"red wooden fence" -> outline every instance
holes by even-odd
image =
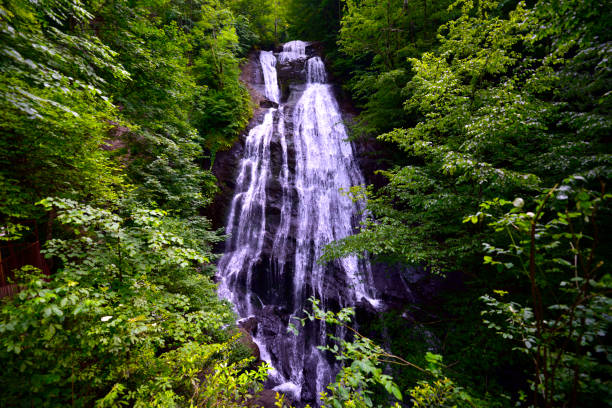
[[[13,244],[5,248],[5,252],[9,252],[9,256],[1,258],[0,267],[0,298],[11,295],[19,291],[18,285],[14,281],[14,271],[24,266],[29,265],[33,266],[39,269],[46,275],[50,275],[50,269],[45,259],[41,253],[41,247],[38,240],[33,243],[25,244]]]

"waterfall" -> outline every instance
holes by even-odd
[[[286,43],[283,47],[283,51],[279,55],[279,61],[282,65],[292,61],[306,58],[306,43],[302,41],[293,41]]]
[[[239,167],[226,230],[229,235],[225,252],[218,266],[220,296],[231,301],[242,318],[255,317],[258,327],[253,338],[260,348],[262,358],[275,368],[270,374],[271,385],[275,390],[291,394],[294,400],[316,402],[318,395],[334,377],[339,367],[333,358],[318,350],[317,346],[328,343],[328,333],[341,337],[346,334],[335,327],[326,327],[324,322],[309,323],[295,336],[286,331],[293,317],[303,317],[303,310],[309,308],[308,298],[314,296],[322,301],[322,307],[338,308],[368,302],[376,308],[369,262],[352,255],[326,265],[317,263],[326,244],[352,234],[362,220],[363,204],[357,203],[341,191],[364,183],[343,123],[339,107],[327,78],[324,64],[320,57],[306,55],[307,44],[301,41],[286,43],[277,58],[272,52],[262,51],[258,57],[264,81],[263,95],[280,106],[266,110],[260,123],[249,131]],[[281,100],[277,70],[300,65],[304,69],[295,71],[302,77],[302,84],[293,84],[288,98]]]
[[[246,287],[250,288],[253,277],[252,269],[261,254],[265,233],[266,184],[270,168],[270,142],[273,132],[273,116],[276,110],[271,107],[266,114],[262,123],[251,130],[246,140],[246,147],[244,156],[240,164],[240,169],[237,179],[237,190],[232,201],[229,220],[226,231],[231,236],[225,247],[232,249],[221,260],[219,264],[219,270],[223,279],[219,288],[220,295],[232,301],[240,315],[248,315],[252,312],[251,291],[246,291],[246,299],[242,300],[238,297],[239,293],[234,290],[237,286],[237,279],[241,277],[246,278]]]
[[[326,83],[326,73],[324,64],[320,57],[316,56],[307,60],[306,66],[307,76],[307,83]]]
[[[264,77],[265,85],[265,96],[272,101],[276,103],[280,103],[280,90],[278,84],[276,66],[276,58],[272,52],[268,51],[261,51],[259,60],[261,65]]]

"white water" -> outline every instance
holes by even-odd
[[[372,298],[370,264],[351,255],[327,266],[317,263],[325,245],[352,234],[361,219],[362,207],[340,191],[364,183],[350,144],[337,102],[329,85],[323,61],[318,57],[307,58],[305,42],[293,41],[285,45],[277,60],[273,53],[262,51],[259,58],[265,82],[265,97],[280,104],[278,109],[268,109],[261,123],[249,132],[236,182],[236,190],[231,205],[226,231],[231,235],[226,244],[226,251],[219,264],[219,295],[231,300],[242,317],[255,314],[266,305],[254,292],[260,282],[285,282],[290,299],[282,299],[276,302],[293,316],[303,316],[302,310],[309,309],[308,297],[316,296],[325,308],[328,294],[333,293],[340,306],[352,306],[361,301],[368,301],[376,307],[377,301]],[[335,362],[331,362],[315,347],[326,343],[328,331],[339,337],[345,334],[322,323],[301,330],[298,337],[281,333],[264,335],[258,332],[254,339],[260,348],[262,358],[276,368],[270,373],[276,390],[291,394],[298,400],[305,396],[305,388],[311,390],[307,398],[314,399],[313,392],[320,393],[333,378],[338,368]],[[277,81],[277,65],[287,65],[304,60],[306,85],[295,91],[302,94],[297,102],[282,102]],[[275,182],[281,189],[280,203],[269,203],[267,189]],[[280,217],[271,225],[265,213],[273,208],[279,208]],[[271,158],[271,142],[279,146],[280,154],[275,164]],[[263,298],[269,292],[282,292],[283,288],[265,287]],[[271,242],[271,251],[264,253],[266,239]],[[286,123],[292,123],[293,132],[288,133]]]
[[[237,189],[230,208],[230,216],[226,231],[231,236],[229,246],[235,250],[226,254],[221,260],[218,267],[222,280],[219,286],[219,294],[224,298],[231,300],[240,315],[245,316],[252,314],[251,292],[247,291],[247,299],[239,299],[235,297],[236,293],[233,289],[241,272],[246,276],[246,288],[250,287],[253,279],[252,269],[261,254],[264,239],[265,225],[266,195],[266,183],[270,167],[270,142],[273,132],[273,117],[276,109],[270,108],[266,114],[262,123],[251,130],[246,140],[245,154],[240,164],[240,170],[236,181]]]
[[[279,55],[279,61],[282,65],[292,61],[306,58],[306,43],[302,41],[292,41],[284,44],[283,50]]]
[[[276,66],[277,59],[271,51],[260,51],[260,63],[263,72],[265,84],[265,96],[270,100],[276,103],[280,103],[280,90],[278,84]]]
[[[325,65],[319,56],[308,59],[306,64],[307,78],[307,83],[326,83],[326,74]]]

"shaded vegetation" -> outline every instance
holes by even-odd
[[[240,44],[238,31],[265,29],[239,25],[252,16],[232,13],[231,5],[217,1],[48,1],[5,1],[0,7],[1,64],[0,215],[2,256],[12,255],[16,244],[45,240],[45,254],[54,271],[50,279],[29,266],[8,275],[20,288],[19,294],[3,298],[0,316],[1,406],[68,406],[243,406],[251,393],[259,390],[267,368],[253,368],[250,353],[241,345],[231,308],[217,298],[211,246],[222,239],[199,214],[216,192],[216,179],[203,165],[214,160],[215,153],[232,145],[252,114],[246,89],[238,80],[240,60],[251,45]]]
[[[609,33],[605,28],[610,11],[599,3],[539,1],[529,7],[524,2],[460,1],[450,5],[426,1],[419,7],[438,21],[434,24],[424,16],[413,37],[405,2],[347,2],[337,45],[348,61],[368,55],[365,68],[353,69],[346,84],[363,110],[354,137],[376,137],[403,150],[393,166],[380,172],[389,180],[385,187],[354,188],[355,199],[367,198],[370,214],[360,233],[328,246],[324,260],[366,252],[382,261],[422,267],[434,274],[459,278],[463,285],[425,304],[422,309],[387,322],[393,352],[403,352],[422,364],[425,350],[436,350],[449,365],[444,371],[453,381],[433,381],[409,368],[394,370],[402,389],[412,388],[416,380],[428,382],[418,388],[422,401],[410,391],[416,406],[478,405],[487,406],[578,406],[609,405],[609,310],[610,195],[606,186],[610,176],[610,96]],[[453,394],[459,387],[476,399],[468,403]],[[414,334],[406,341],[395,338],[409,326]],[[425,340],[433,336],[442,343]],[[508,372],[516,378],[508,382]]]

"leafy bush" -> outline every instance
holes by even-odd
[[[209,246],[217,237],[206,231],[199,222],[170,218],[163,211],[138,208],[123,208],[120,215],[65,199],[46,199],[41,203],[48,209],[55,207],[66,238],[55,238],[47,244],[46,255],[58,259],[61,266],[49,281],[28,270],[22,283],[24,290],[11,299],[5,299],[0,310],[0,360],[4,369],[0,375],[5,388],[0,397],[5,406],[108,406],[172,406],[190,403],[199,406],[210,400],[229,407],[248,397],[249,392],[257,390],[266,374],[265,366],[253,371],[247,370],[250,359],[236,361],[236,340],[225,328],[234,322],[235,317],[227,304],[218,300],[211,278]]]

